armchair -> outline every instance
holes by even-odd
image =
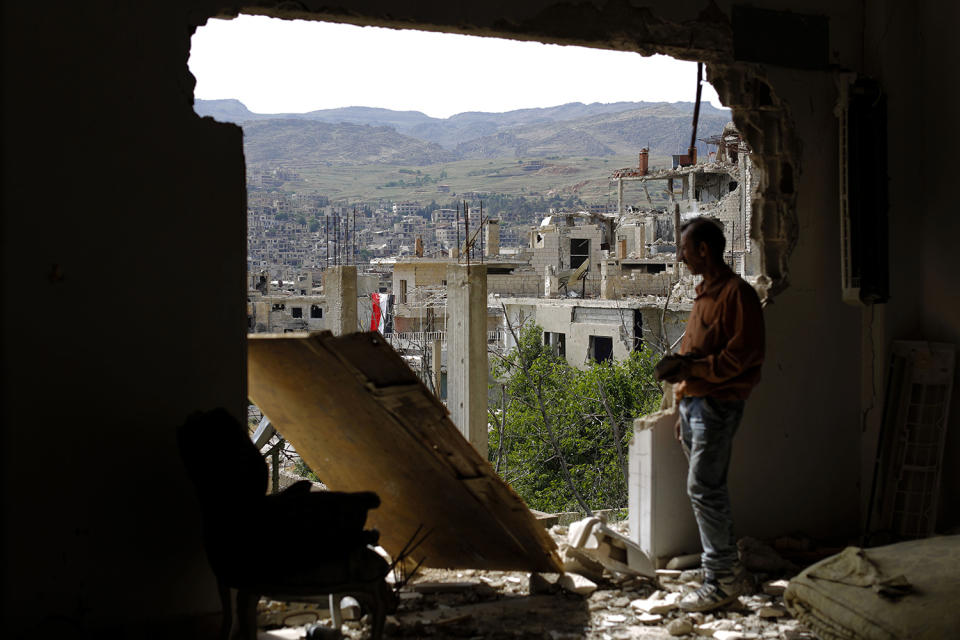
[[[352,595],[370,612],[373,639],[380,639],[387,609],[392,607],[393,594],[385,581],[388,563],[367,545],[375,545],[380,533],[363,529],[368,511],[381,503],[374,492],[313,492],[308,481],[299,482],[277,494],[267,495],[268,467],[240,424],[223,409],[191,416],[178,430],[178,444],[189,476],[195,487],[202,514],[204,547],[217,582],[223,610],[221,638],[230,638],[233,622],[231,592],[235,590],[238,624],[233,637],[256,640],[256,606],[261,596],[290,601],[318,601],[319,596]],[[276,541],[269,553],[263,550],[266,541]]]

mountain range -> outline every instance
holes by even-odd
[[[368,107],[352,107],[314,111],[306,113],[256,114],[238,100],[196,100],[194,108],[199,115],[243,125],[247,163],[317,164],[350,166],[376,163],[419,166],[470,159],[515,157],[521,159],[586,156],[593,157],[633,154],[646,145],[653,155],[666,156],[687,151],[694,103],[635,102],[601,103],[573,103],[545,108],[523,109],[503,113],[465,112],[441,120],[416,111],[399,111]],[[702,104],[697,137],[718,134],[730,118],[730,111]]]

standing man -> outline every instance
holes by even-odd
[[[745,401],[753,387],[759,382],[764,353],[764,325],[760,301],[754,289],[723,262],[725,236],[718,224],[707,218],[699,217],[682,224],[678,256],[694,275],[703,275],[686,328],[679,355],[665,357],[657,366],[658,378],[674,383],[679,406],[677,437],[689,452],[688,490],[702,543],[701,586],[680,600],[679,606],[685,611],[708,611],[727,605],[748,590],[748,577],[739,562],[733,530],[727,476],[734,435],[741,419]]]

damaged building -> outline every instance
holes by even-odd
[[[176,448],[175,428],[196,412],[222,406],[241,423],[246,419],[248,341],[243,144],[241,128],[197,116],[192,107],[193,80],[187,66],[192,32],[210,18],[246,13],[582,45],[699,60],[751,149],[757,169],[748,224],[768,330],[767,364],[739,431],[730,475],[738,534],[770,540],[798,530],[818,539],[856,540],[866,527],[884,417],[888,372],[897,340],[944,344],[951,355],[960,341],[960,304],[953,279],[957,266],[953,149],[960,143],[952,118],[959,88],[948,81],[959,57],[952,42],[960,8],[950,3],[795,2],[788,11],[779,2],[625,3],[526,1],[463,7],[396,0],[229,4],[213,0],[120,5],[96,0],[80,3],[4,5],[4,303],[3,574],[4,632],[11,637],[41,634],[124,637],[209,637],[221,617],[216,582],[204,553],[200,509]],[[45,305],[74,310],[89,304],[90,285],[121,263],[136,285],[116,289],[110,296],[137,323],[92,323],[81,331],[64,331],[61,314],[38,314],[26,332],[9,312],[39,297]],[[939,497],[929,518],[936,533],[956,533],[959,522],[960,411],[941,415]],[[49,192],[82,193],[109,180],[111,198],[80,199],[68,208],[40,196]],[[582,632],[589,627],[588,600],[567,607],[566,622]],[[957,398],[957,377],[949,373],[924,403],[942,406],[947,389]],[[177,287],[178,303],[157,314],[157,292]],[[36,473],[35,434],[42,435],[44,473]],[[565,617],[538,613],[547,634]],[[938,553],[939,563],[956,574],[953,557]],[[922,586],[908,566],[889,565]],[[954,606],[927,621],[952,620]],[[931,602],[917,593],[907,603]],[[215,286],[196,286],[201,276]]]

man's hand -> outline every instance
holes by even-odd
[[[678,412],[677,419],[675,425],[675,435],[678,442],[683,442],[682,433],[682,420]]]
[[[668,355],[661,359],[654,368],[654,377],[659,381],[663,381],[674,383],[686,380],[691,377],[691,369],[692,357],[688,355]]]

